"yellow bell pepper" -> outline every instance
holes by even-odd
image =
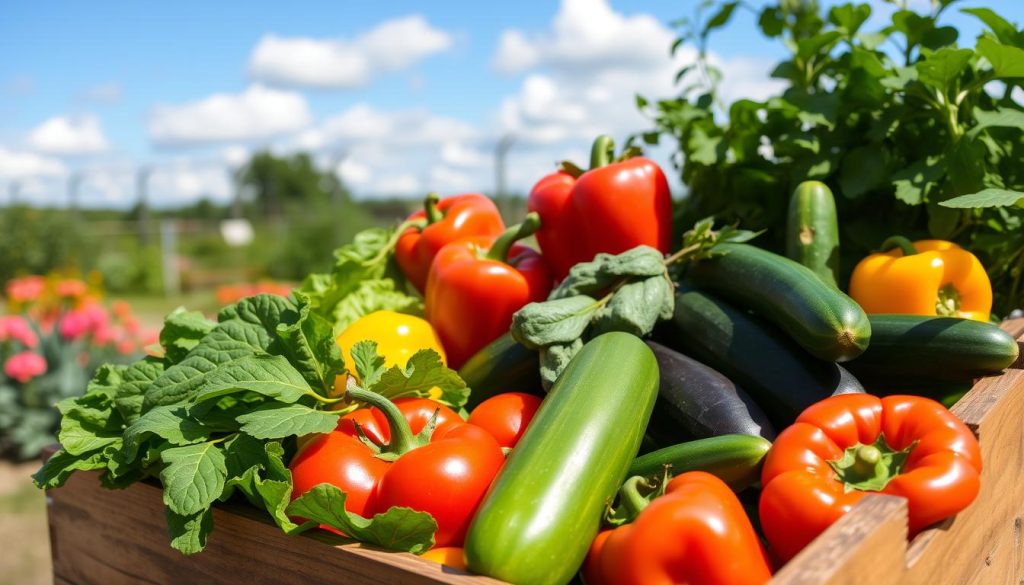
[[[904,237],[894,236],[883,243],[881,252],[867,256],[855,268],[851,278],[849,293],[867,313],[887,313],[958,317],[988,322],[992,304],[991,284],[983,266],[974,255],[951,242],[939,240],[921,240],[912,243]]]
[[[346,364],[351,367],[353,363],[351,352],[353,345],[360,341],[369,340],[377,343],[377,353],[385,359],[385,368],[397,365],[404,367],[409,359],[418,351],[424,349],[432,349],[440,355],[442,363],[447,363],[444,349],[431,324],[422,318],[390,311],[376,311],[361,318],[350,325],[336,338]],[[335,393],[339,395],[346,385],[343,377],[335,382]],[[436,388],[430,391],[430,398],[440,398],[441,392]]]

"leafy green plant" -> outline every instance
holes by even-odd
[[[1024,304],[1024,107],[1012,95],[1024,77],[1024,31],[986,7],[961,10],[983,22],[986,30],[976,39],[961,39],[958,30],[942,22],[953,0],[935,0],[931,14],[918,14],[899,4],[888,24],[879,30],[864,30],[873,9],[867,4],[840,4],[823,13],[815,0],[784,0],[761,7],[738,1],[714,2],[702,2],[695,18],[679,21],[682,33],[673,50],[689,42],[698,46],[699,60],[679,72],[679,79],[696,80],[683,88],[680,97],[653,103],[638,95],[638,106],[654,120],[655,129],[640,136],[648,143],[657,143],[661,137],[673,137],[680,147],[675,161],[689,192],[680,209],[681,226],[710,215],[767,233],[758,242],[777,251],[783,250],[787,201],[795,185],[809,178],[824,181],[838,196],[843,275],[846,279],[856,262],[892,234],[954,240],[978,255],[989,271],[996,296],[994,311],[1000,315]],[[782,42],[791,54],[771,72],[787,85],[781,94],[762,101],[743,99],[724,105],[717,90],[722,74],[707,59],[710,34],[742,12],[753,12],[764,35]]]

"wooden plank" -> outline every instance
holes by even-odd
[[[166,584],[174,583],[235,584],[307,584],[327,581],[346,585],[455,583],[484,585],[500,583],[488,578],[473,576],[420,559],[411,554],[386,552],[351,544],[336,546],[327,541],[340,540],[317,530],[314,535],[287,536],[246,506],[219,506],[214,509],[215,529],[203,553],[186,558],[169,547],[160,489],[150,484],[138,484],[124,490],[111,491],[101,488],[96,471],[74,474],[64,487],[50,492],[49,511],[55,582],[71,585]]]
[[[831,526],[778,572],[771,581],[772,585],[804,585],[808,584],[835,585],[869,584],[874,585],[895,585],[900,574],[907,546],[907,507],[905,499],[892,496],[871,494],[862,499],[850,512]]]

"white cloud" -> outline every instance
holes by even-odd
[[[113,104],[119,102],[122,96],[122,89],[119,83],[115,82],[110,82],[99,84],[86,89],[82,95],[86,100],[103,104]]]
[[[381,178],[368,193],[373,194],[396,196],[423,196],[425,192],[419,181],[414,174],[406,173],[399,173],[401,174],[388,175]]]
[[[357,104],[339,114],[326,119],[317,130],[322,145],[335,144],[355,144],[374,143],[401,147],[431,145],[438,146],[447,142],[474,140],[480,136],[480,131],[469,123],[453,118],[435,115],[425,109],[383,111],[366,104]]]
[[[456,141],[450,141],[443,144],[441,151],[441,160],[450,165],[458,167],[479,167],[488,164],[490,161],[488,155],[475,148]]]
[[[303,96],[297,93],[267,88],[257,84],[250,87],[240,94],[216,94],[195,102],[179,105],[157,105],[149,117],[148,130],[151,140],[156,144],[173,146],[206,143],[237,141],[265,138],[297,131],[309,125],[312,119],[308,105]]]
[[[235,168],[239,167],[247,162],[251,156],[251,153],[249,149],[240,145],[233,145],[223,149],[220,154],[221,158],[231,167]]]
[[[68,173],[65,165],[59,160],[34,153],[13,151],[0,146],[0,178],[15,180],[20,180],[37,177],[53,177],[62,176]]]
[[[493,64],[500,72],[518,73],[537,66],[550,66],[574,70],[584,76],[589,70],[613,67],[648,66],[653,60],[666,60],[674,34],[655,18],[645,14],[626,16],[613,10],[606,0],[563,0],[559,12],[555,17],[550,31],[530,34],[515,30],[507,30],[502,35]]]
[[[230,201],[233,193],[233,187],[228,173],[222,165],[202,164],[187,160],[182,160],[168,165],[155,168],[149,179],[149,191],[151,204],[157,207],[168,207],[193,202],[201,198],[206,197],[218,202],[225,203]]]
[[[323,88],[352,88],[367,85],[375,74],[403,70],[432,55],[448,50],[454,43],[451,35],[430,25],[422,16],[415,15],[384,22],[364,34],[352,39],[317,39],[305,37],[283,37],[271,34],[263,37],[254,49],[249,61],[249,72],[253,78],[277,84]]]
[[[352,158],[348,157],[343,160],[335,170],[336,174],[348,185],[361,188],[367,186],[373,178],[373,173],[370,167]]]
[[[445,193],[449,193],[463,191],[468,191],[474,187],[474,180],[467,174],[450,168],[445,166],[434,166],[430,172],[430,189]]]
[[[45,121],[28,133],[27,141],[30,147],[42,153],[60,155],[79,155],[94,154],[105,151],[110,147],[103,133],[99,118],[93,115],[72,116],[55,116]]]

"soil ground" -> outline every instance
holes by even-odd
[[[41,585],[52,583],[52,574],[44,492],[33,487],[30,476],[39,468],[40,462],[14,463],[0,461],[0,585]]]

